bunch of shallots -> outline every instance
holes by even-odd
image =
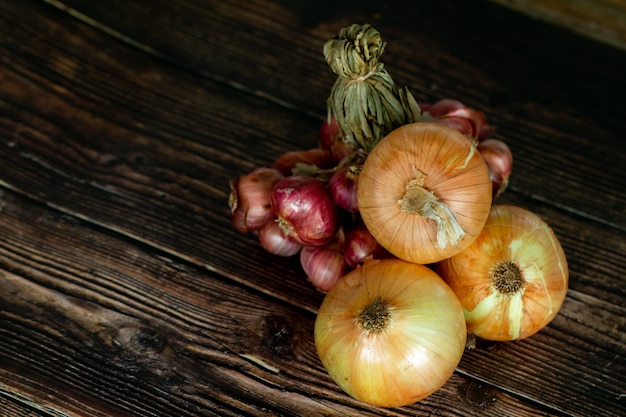
[[[272,254],[282,256],[299,255],[302,267],[312,284],[321,291],[329,291],[339,278],[368,258],[394,257],[377,242],[363,222],[357,202],[358,178],[367,154],[361,149],[347,144],[335,118],[331,117],[321,125],[319,148],[289,151],[279,156],[271,166],[258,168],[231,182],[231,193],[229,201],[234,227],[243,234],[251,233],[257,236],[262,247]],[[456,129],[467,137],[468,142],[477,149],[487,164],[492,182],[494,198],[505,190],[512,165],[511,152],[504,142],[489,137],[492,131],[483,113],[470,108],[456,100],[444,99],[433,104],[421,103],[423,122],[433,122]]]
[[[397,88],[379,59],[386,45],[371,25],[350,25],[324,45],[325,59],[337,77],[328,100],[328,118],[323,124],[318,148],[291,151],[279,156],[271,166],[259,168],[231,182],[230,206],[234,226],[243,234],[253,233],[268,252],[282,256],[299,256],[303,270],[316,288],[326,293],[315,323],[315,344],[322,363],[339,386],[355,398],[376,406],[395,407],[421,400],[441,387],[458,366],[466,344],[467,332],[482,338],[502,341],[526,338],[543,328],[555,317],[567,293],[568,270],[564,252],[550,227],[536,215],[519,207],[492,204],[507,187],[513,163],[511,151],[503,141],[491,137],[493,130],[483,113],[452,99],[418,104],[407,88]]]

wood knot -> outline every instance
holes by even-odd
[[[494,404],[497,400],[498,391],[494,386],[477,381],[469,381],[459,387],[458,393],[463,403],[478,408],[483,409]]]
[[[163,351],[167,344],[166,337],[157,330],[149,328],[124,327],[119,330],[117,340],[122,346],[128,348],[133,351],[139,353],[159,353]]]
[[[294,340],[294,333],[291,325],[286,317],[277,315],[272,315],[265,317],[263,328],[263,344],[270,349],[272,353],[278,356],[289,356],[293,354]]]

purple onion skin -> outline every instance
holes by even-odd
[[[343,246],[343,251],[344,257],[349,267],[353,268],[363,263],[366,258],[374,258],[378,259],[391,257],[392,255],[378,243],[366,227],[364,223],[360,220],[353,226],[346,231],[345,236],[345,240]]]
[[[508,186],[509,178],[512,170],[513,160],[512,153],[509,147],[503,141],[496,139],[487,139],[478,144],[477,149],[485,161],[488,167],[493,190],[493,200],[505,191]]]
[[[289,257],[298,254],[304,245],[297,242],[292,238],[284,234],[278,222],[276,221],[270,221],[261,228],[258,232],[258,238],[261,245],[265,250],[272,254],[280,256]]]
[[[248,174],[240,177],[230,183],[231,192],[229,198],[229,205],[231,209],[232,221],[233,225],[240,233],[245,234],[249,232],[258,230],[271,220],[275,219],[275,215],[271,207],[270,200],[274,185],[284,177],[278,170],[267,167],[261,167],[254,170]]]
[[[358,175],[360,170],[360,166],[349,166],[341,169],[334,173],[329,182],[328,188],[331,196],[338,207],[347,211],[352,212],[358,211],[357,189],[358,187]]]
[[[349,269],[342,253],[331,245],[318,247],[305,246],[300,253],[300,261],[303,269],[311,283],[319,290],[325,292],[329,291],[336,283]]]
[[[317,246],[326,244],[332,240],[340,225],[340,220],[337,207],[333,201],[323,182],[313,177],[300,176],[292,175],[281,180],[274,186],[271,196],[271,205],[278,218],[284,233],[303,245],[310,245]]]
[[[289,176],[294,174],[294,170],[297,170],[299,164],[303,164],[316,167],[322,169],[332,168],[334,164],[333,156],[330,150],[326,150],[319,148],[314,148],[312,149],[286,152],[277,158],[271,168],[277,169],[285,176]]]

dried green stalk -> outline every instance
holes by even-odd
[[[417,121],[420,117],[420,108],[408,89],[400,89],[396,87],[391,77],[378,60],[387,45],[382,40],[379,32],[368,24],[361,25],[355,24],[341,30],[337,36],[327,41],[324,47],[324,55],[328,64],[338,77],[332,88],[328,103],[329,117],[334,114],[346,142],[352,146],[368,152],[387,134],[399,126]]]

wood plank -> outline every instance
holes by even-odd
[[[87,416],[91,416],[106,417],[101,413],[98,414],[84,403],[80,404],[73,404],[64,393],[56,391],[49,386],[43,386],[38,383],[41,381],[30,380],[24,376],[8,377],[4,378],[7,370],[3,369],[0,372],[3,378],[0,382],[0,409],[4,412],[6,416],[16,417],[21,416],[36,417],[68,417],[71,415],[81,414]],[[28,381],[25,385],[15,381],[19,380],[24,381]],[[0,360],[4,358],[0,355]]]
[[[287,293],[293,303],[317,307],[322,297],[306,282],[296,259],[281,264],[280,275],[293,278],[281,281],[268,279],[267,254],[254,239],[237,235],[229,221],[228,197],[230,180],[251,170],[257,165],[268,164],[285,149],[295,149],[301,137],[317,137],[319,120],[303,117],[290,110],[213,81],[159,68],[160,62],[123,47],[110,53],[117,57],[114,67],[107,66],[108,55],[102,53],[93,63],[81,62],[78,56],[65,56],[63,50],[72,44],[69,40],[53,51],[54,61],[43,74],[30,65],[26,54],[14,57],[15,71],[0,72],[0,87],[6,100],[0,103],[2,136],[10,139],[2,143],[0,161],[3,171],[0,180],[7,187],[17,189],[76,215],[121,231],[134,238],[171,251],[179,239],[188,243],[174,251],[180,256],[284,298]],[[90,35],[106,43],[106,38],[80,25],[88,32],[74,32],[73,39],[86,55],[91,50]],[[105,95],[94,101],[92,97],[93,79],[103,79]],[[238,271],[242,252],[249,261],[247,275],[257,277],[251,282]],[[231,241],[233,251],[222,256],[225,241]],[[61,22],[49,31],[65,31]],[[60,78],[61,85],[48,85],[48,81]],[[33,41],[30,46],[49,48]],[[158,108],[164,99],[170,104]],[[316,138],[308,146],[316,146]]]
[[[226,204],[229,179],[264,163],[269,163],[280,150],[296,148],[295,132],[310,132],[301,136],[314,136],[318,125],[315,121],[217,83],[174,71],[159,70],[156,62],[123,47],[113,53],[118,59],[110,61],[105,54],[91,62],[81,62],[81,71],[74,71],[59,84],[46,86],[46,80],[58,78],[59,74],[45,70],[61,65],[35,66],[25,57],[14,57],[17,66],[15,72],[4,71],[5,106],[2,127],[5,137],[11,137],[1,155],[5,169],[3,180],[7,185],[69,212],[102,224],[275,295],[315,311],[321,297],[310,290],[296,261],[268,257],[252,237],[247,239],[237,235],[229,223]],[[566,216],[563,234],[571,234],[569,250],[583,250],[584,268],[610,268],[591,273],[606,278],[604,288],[589,285],[587,290],[617,302],[624,293],[620,288],[621,232],[604,228],[594,244],[595,227],[588,220],[572,228],[567,209],[545,210],[549,223],[560,222]],[[86,94],[70,93],[84,91],[103,69],[120,84],[116,87],[102,85],[99,101]],[[78,32],[80,25],[72,31],[80,35],[71,39],[79,44],[101,38],[92,31]],[[596,246],[608,251],[607,265],[597,263],[590,256]],[[267,279],[268,270],[294,279],[281,282]],[[211,130],[206,132],[203,115],[224,114],[220,119],[210,118]],[[241,271],[240,253],[246,253],[252,269]],[[537,210],[542,206],[517,196],[522,204]],[[175,92],[164,91],[157,96],[156,91],[166,85],[176,85]],[[224,254],[224,241],[232,242],[232,249]],[[60,62],[71,62],[69,58],[54,52]],[[153,106],[151,112],[144,110],[145,105]],[[37,126],[37,132],[25,126]],[[202,104],[202,111],[197,110],[198,103]]]
[[[496,3],[508,7],[525,14],[533,18],[542,20],[560,26],[577,33],[614,46],[626,50],[626,3],[620,0],[517,0],[513,1],[507,0],[490,0]]]
[[[36,227],[28,233],[35,243],[22,243],[25,253],[38,255],[16,267],[13,255],[8,255],[9,267],[3,267],[12,279],[38,296],[64,300],[68,293],[77,311],[91,312],[83,303],[96,303],[98,313],[109,321],[81,322],[79,317],[68,317],[53,300],[23,318],[9,314],[11,336],[26,350],[25,333],[38,342],[26,356],[36,358],[54,347],[61,352],[52,359],[78,355],[86,385],[89,367],[98,366],[97,359],[117,358],[115,348],[105,336],[120,329],[112,325],[128,315],[150,329],[161,328],[179,338],[182,312],[169,319],[168,300],[187,300],[186,310],[205,305],[196,285],[185,284],[190,295],[180,289],[152,289],[153,283],[171,262],[190,268],[207,295],[216,290],[204,282],[205,276],[259,297],[256,302],[277,306],[284,316],[296,307],[308,326],[322,296],[309,287],[294,259],[277,259],[264,253],[252,238],[239,237],[230,225],[225,204],[229,176],[269,161],[282,150],[296,147],[301,137],[314,138],[319,120],[282,103],[268,101],[264,96],[182,70],[133,48],[110,43],[108,37],[56,12],[56,21],[37,20],[37,13],[31,13],[37,29],[56,37],[41,37],[30,27],[9,23],[20,14],[2,13],[3,26],[21,29],[7,33],[0,54],[9,63],[0,74],[0,136],[4,138],[0,155],[2,186],[58,209],[68,215],[33,209],[30,204],[10,203],[21,208],[6,217],[11,237],[25,234],[15,227]],[[612,224],[615,207],[609,206],[606,223],[600,223],[574,205],[555,206],[555,200],[533,193],[520,182],[502,201],[520,204],[542,214],[557,231],[572,265],[571,290],[562,314],[545,332],[530,341],[484,348],[468,355],[457,375],[475,376],[514,396],[492,415],[509,415],[527,391],[531,393],[529,414],[537,410],[536,400],[572,415],[615,415],[624,412],[620,380],[624,372],[624,292],[622,274],[626,251],[623,230]],[[247,378],[267,379],[266,373],[251,375],[223,371],[227,382],[241,377],[250,384],[241,391],[229,386],[221,401],[234,409],[231,396],[248,399],[249,392],[265,392],[264,384]],[[311,385],[327,387],[324,398],[350,405],[324,376],[309,345],[302,371],[309,366],[317,371]],[[237,347],[245,335],[226,336],[199,317],[180,337],[189,338],[206,337],[213,330]],[[50,232],[76,222],[76,217],[103,227],[94,237],[86,223],[56,239],[63,253],[51,259]],[[90,356],[74,344],[58,347],[63,329],[44,317],[54,317],[71,323],[67,336],[98,349]],[[84,235],[86,240],[77,245],[87,252],[77,260],[78,272],[62,260],[72,258],[75,241]],[[63,379],[63,390],[94,407],[110,407],[110,402],[92,404],[97,398],[84,399]],[[155,253],[166,259],[151,273],[146,259]],[[114,265],[130,256],[131,280]],[[2,367],[16,386],[28,385],[21,372],[8,372]],[[99,324],[105,327],[102,334],[86,336],[81,328]],[[156,359],[151,356],[142,363],[153,381],[159,378],[150,367]],[[131,403],[146,391],[155,396],[152,385],[131,392]],[[453,396],[469,380],[459,380],[447,393]],[[101,234],[115,239],[98,251]],[[14,226],[19,213],[27,217],[31,210],[36,216]],[[95,274],[104,260],[109,278]],[[221,311],[222,317],[237,309],[229,297],[229,308]],[[15,311],[27,309],[24,303],[11,299]],[[540,142],[521,142],[518,146],[523,154],[528,144],[543,146]],[[548,376],[536,378],[551,358]],[[43,47],[50,50],[43,62],[38,53]],[[600,142],[618,131],[609,127]],[[129,386],[128,374],[123,374],[122,389]],[[462,410],[465,415],[481,415],[478,410]],[[225,359],[211,352],[219,367]],[[238,359],[233,366],[250,369]],[[148,254],[136,255],[135,245]],[[287,384],[298,393],[309,391]],[[543,170],[527,181],[545,176]],[[176,345],[176,352],[185,352],[184,346]],[[555,148],[550,139],[544,150]],[[166,358],[178,364],[179,356]],[[183,406],[181,397],[172,406]],[[89,267],[93,255],[99,261]],[[273,355],[263,359],[272,365]],[[565,362],[557,359],[567,351]],[[215,351],[220,348],[203,340]],[[102,368],[97,375],[109,376]],[[118,388],[106,387],[108,394]]]
[[[562,207],[570,207],[578,213],[605,221],[626,231],[626,214],[622,208],[626,203],[626,182],[621,169],[626,163],[623,141],[626,129],[621,121],[625,107],[616,97],[615,91],[626,91],[626,54],[584,38],[573,38],[570,33],[480,0],[473,0],[457,3],[402,0],[386,6],[367,2],[332,2],[300,3],[257,1],[212,2],[191,0],[172,2],[160,0],[151,3],[119,1],[117,6],[66,0],[64,4],[169,60],[199,74],[226,82],[310,114],[323,115],[327,96],[334,77],[322,59],[322,44],[342,27],[357,22],[372,22],[389,43],[383,62],[399,84],[407,84],[418,100],[431,101],[445,97],[455,98],[484,111],[495,127],[497,134],[512,146],[516,163],[510,187],[520,193]],[[250,19],[254,19],[255,27],[250,29]],[[598,68],[606,68],[598,78]]]
[[[62,414],[54,410],[48,409],[37,404],[33,404],[22,398],[7,390],[7,386],[0,382],[0,409],[6,416],[17,417],[67,417],[67,414]]]
[[[0,304],[0,378],[4,386],[15,387],[25,399],[47,391],[46,407],[70,416],[137,415],[215,416],[272,415],[299,416],[339,415],[400,416],[434,413],[461,413],[468,416],[530,416],[549,409],[514,396],[462,374],[456,374],[440,391],[418,404],[393,410],[367,406],[348,397],[330,380],[317,357],[312,337],[314,314],[299,311],[155,249],[45,207],[10,192],[3,193],[0,224]]]

